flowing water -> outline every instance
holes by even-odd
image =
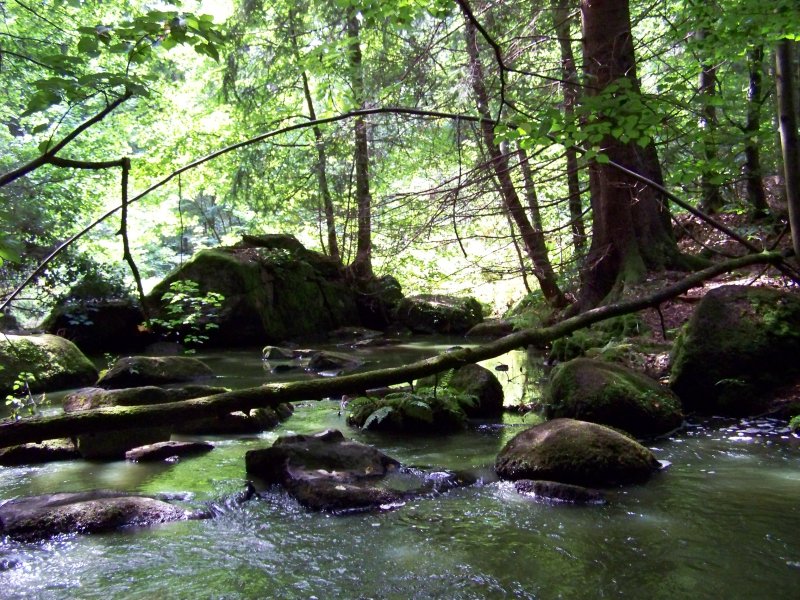
[[[332,426],[343,430],[345,435],[377,446],[408,465],[474,471],[482,477],[481,483],[433,497],[417,499],[394,511],[337,516],[306,512],[284,493],[274,489],[211,520],[179,522],[149,529],[90,536],[66,536],[35,544],[0,542],[0,598],[390,598],[797,598],[800,588],[800,441],[776,421],[705,421],[651,445],[658,458],[672,464],[648,483],[610,491],[608,505],[584,507],[535,503],[516,494],[510,485],[494,481],[490,467],[505,441],[530,424],[531,417],[508,416],[503,423],[477,424],[462,433],[440,437],[388,437],[351,430],[339,414],[339,401],[298,403],[295,414],[274,431],[252,436],[213,438],[214,452],[175,463],[145,464],[75,461],[0,470],[0,498],[55,492],[109,488],[178,495],[193,508],[241,490],[244,482],[244,452],[270,444],[279,434],[315,432]],[[240,387],[263,383],[268,377],[256,351],[201,355],[222,377],[223,386]],[[542,372],[520,351],[494,361],[510,367],[497,373],[511,392],[510,403],[519,402],[522,382],[536,383]],[[380,365],[417,358],[446,347],[429,343],[369,351],[368,357]]]

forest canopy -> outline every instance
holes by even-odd
[[[295,235],[306,247],[325,252],[358,278],[394,274],[406,291],[472,293],[499,314],[526,293],[539,294],[549,306],[588,308],[655,269],[696,267],[678,249],[673,230],[684,211],[735,212],[749,217],[734,233],[757,250],[765,249],[751,224],[761,218],[787,224],[797,201],[796,91],[799,15],[794,2],[659,0],[533,0],[474,1],[460,0],[333,0],[197,2],[0,1],[5,24],[0,29],[0,252],[3,300],[52,252],[71,242],[4,310],[28,324],[77,284],[101,286],[105,295],[130,295],[138,269],[145,291],[198,249],[235,242],[244,234],[279,232]]]

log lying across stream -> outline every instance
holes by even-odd
[[[183,401],[145,406],[101,408],[48,417],[36,417],[0,423],[0,448],[22,444],[85,434],[134,428],[161,427],[165,424],[263,407],[272,407],[285,402],[320,399],[348,394],[359,394],[371,388],[405,383],[454,368],[492,358],[513,350],[533,345],[540,346],[598,322],[632,312],[655,307],[722,273],[760,263],[776,265],[784,259],[778,252],[764,252],[726,261],[689,275],[681,281],[651,295],[595,308],[547,327],[526,329],[474,348],[447,351],[431,358],[402,366],[318,380],[271,384]]]

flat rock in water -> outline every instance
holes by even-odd
[[[209,452],[214,449],[214,445],[207,442],[196,442],[166,441],[135,448],[124,453],[126,460],[137,462],[160,461],[174,457],[192,456]]]
[[[48,441],[41,443],[32,443],[0,449],[0,466],[18,466],[28,464],[39,464],[80,458],[80,454],[72,441],[67,439],[61,439]]]
[[[576,504],[605,504],[605,497],[601,491],[580,486],[550,481],[521,479],[514,482],[515,490],[522,495],[538,499]]]
[[[24,541],[35,541],[61,534],[106,532],[128,527],[142,527],[190,518],[192,514],[178,507],[150,497],[133,495],[127,492],[98,490],[90,492],[53,494],[16,499],[0,505],[0,534]]]

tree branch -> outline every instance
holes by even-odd
[[[0,448],[61,437],[142,427],[162,426],[166,423],[184,421],[236,411],[273,406],[285,402],[320,399],[324,397],[362,393],[371,388],[404,383],[450,369],[495,357],[515,349],[549,342],[606,319],[657,306],[722,273],[756,264],[777,264],[784,257],[779,253],[759,253],[737,258],[694,273],[679,282],[648,296],[595,308],[548,327],[522,330],[482,346],[448,352],[404,366],[374,370],[369,372],[332,378],[288,383],[276,383],[179,402],[146,406],[102,408],[49,417],[40,417],[0,423]]]
[[[38,157],[16,169],[0,176],[0,188],[22,177],[46,164],[56,164],[55,160],[61,162],[80,162],[85,165],[90,163],[79,161],[69,161],[69,159],[58,159],[54,156],[68,144],[83,132],[95,124],[101,121],[114,110],[133,95],[130,90],[126,90],[124,94],[109,104],[101,111],[77,127],[54,146]],[[80,168],[93,168],[86,166],[81,166]]]

